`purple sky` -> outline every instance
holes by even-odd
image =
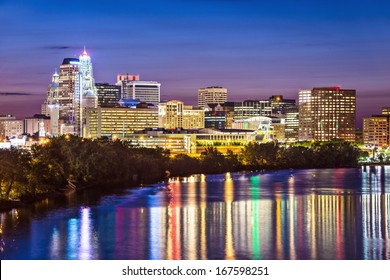
[[[38,113],[53,71],[59,67],[64,57],[78,57],[85,45],[92,58],[96,82],[114,82],[118,73],[140,74],[142,79],[162,82],[162,99],[176,98],[195,104],[199,87],[218,85],[228,87],[228,100],[236,101],[246,98],[266,98],[275,94],[281,94],[289,98],[297,98],[298,89],[309,89],[313,87],[339,85],[343,88],[353,88],[357,90],[357,121],[361,124],[361,117],[379,113],[382,106],[390,106],[390,5],[385,1],[318,1],[298,0],[294,1],[216,0],[179,0],[165,1],[159,0],[137,1],[60,0],[56,1],[42,0],[0,0],[0,114],[10,113],[22,117]],[[2,93],[27,93],[30,95],[6,95]]]

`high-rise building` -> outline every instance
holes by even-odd
[[[60,66],[60,70],[59,75],[56,71],[52,76],[52,82],[48,85],[47,97],[42,107],[42,113],[51,117],[51,135],[56,136],[57,127],[60,122],[63,126],[60,131],[70,132],[82,136],[83,134],[83,125],[85,121],[84,108],[97,107],[97,94],[94,81],[92,65],[90,57],[84,48],[84,52],[79,57],[79,59],[73,58],[65,58]]]
[[[286,115],[285,128],[285,134],[286,142],[294,142],[298,141],[299,137],[298,138],[299,124],[299,115],[298,108],[288,108],[290,109],[286,109],[285,113]]]
[[[104,107],[92,108],[86,108],[86,133],[87,137],[97,138],[105,136],[110,137],[125,138],[136,131],[145,129],[146,128],[154,128],[158,127],[158,112],[157,108],[149,108],[148,107],[140,108],[129,108],[125,107],[111,108]]]
[[[222,87],[220,87],[214,86],[216,87],[212,87],[200,88],[198,91],[198,106],[200,106],[206,108],[208,103],[215,103],[222,104],[226,102],[227,100],[227,89]]]
[[[374,116],[363,118],[363,141],[365,145],[371,147],[384,148],[390,146],[390,115],[374,115]]]
[[[325,87],[321,88],[315,88],[311,91],[299,91],[299,140],[312,140],[327,141],[333,139],[343,139],[347,141],[355,141],[356,119],[356,90],[350,89],[342,89],[339,87]]]
[[[271,115],[277,117],[285,117],[286,113],[286,110],[290,108],[297,108],[296,105],[295,99],[287,99],[283,98],[283,95],[274,95],[269,98],[271,110]]]
[[[172,100],[165,103],[159,103],[159,127],[170,129],[182,128],[185,129],[204,128],[204,111],[202,108],[193,106],[186,106],[183,102],[176,100]]]
[[[58,106],[59,117],[67,122],[72,123],[74,119],[74,106],[73,102],[75,89],[76,78],[77,72],[78,74],[79,59],[71,58],[65,58],[60,66],[60,70],[59,75],[56,70],[52,76],[52,80],[48,87],[47,93],[47,97],[45,101],[42,106],[42,114],[50,116],[50,110],[49,106],[54,104]]]
[[[145,103],[152,104],[156,106],[160,103],[160,88],[161,84],[157,82],[151,81],[132,81],[126,83],[124,87],[124,92],[122,98],[127,99],[134,99],[132,100],[138,99]]]
[[[97,92],[93,75],[93,71],[91,59],[84,48],[84,52],[79,56],[79,67],[78,72],[76,76],[75,91],[74,96],[73,103],[75,114],[75,133],[80,136],[85,136],[86,132],[84,131],[85,117],[85,112],[84,112],[86,108],[97,108]]]
[[[98,106],[103,107],[117,107],[119,106],[119,102],[121,98],[121,87],[117,85],[111,85],[107,83],[97,83],[96,86],[98,98]]]
[[[299,141],[307,141],[313,139],[313,131],[312,108],[312,91],[310,90],[300,90],[298,94],[299,112]]]
[[[270,100],[245,100],[241,102],[235,102],[234,105],[234,120],[240,120],[247,119],[252,117],[265,116],[271,116],[272,112],[271,104]]]
[[[117,77],[117,81],[116,85],[121,86],[121,94],[122,94],[121,98],[127,100],[135,100],[139,99],[142,103],[143,102],[157,106],[160,102],[160,90],[161,84],[157,82],[153,81],[140,81],[140,75],[118,74]]]
[[[116,85],[121,87],[121,93],[123,96],[124,92],[124,89],[127,82],[135,81],[139,81],[140,79],[140,75],[136,75],[125,73],[127,74],[118,74],[117,77],[117,81]]]

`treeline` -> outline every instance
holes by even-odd
[[[230,150],[224,155],[214,147],[207,148],[205,152],[201,154],[200,158],[193,158],[184,154],[177,156],[170,161],[169,171],[176,175],[188,175],[190,170],[191,173],[220,173],[228,171],[234,171],[272,169],[297,168],[324,168],[353,167],[357,166],[361,151],[355,144],[341,140],[334,140],[325,142],[302,142],[287,146],[272,142],[260,144],[253,142],[246,145],[239,154],[235,154]]]
[[[126,142],[102,140],[95,141],[67,135],[51,139],[45,144],[32,146],[31,152],[18,149],[0,150],[0,177],[1,191],[0,198],[5,199],[15,198],[28,199],[44,194],[66,190],[70,186],[81,188],[94,186],[99,187],[115,184],[127,185],[132,182],[157,182],[163,178],[169,161],[169,153],[161,149],[133,148],[126,147]]]
[[[171,176],[183,176],[198,173],[220,173],[228,171],[255,170],[274,168],[317,168],[352,167],[357,165],[360,152],[358,148],[351,143],[340,140],[325,142],[301,143],[288,147],[275,143],[249,143],[239,155],[229,151],[224,155],[214,147],[208,148],[197,158],[182,154],[171,157],[169,151],[158,148],[152,149],[131,147],[125,142],[103,139],[94,141],[73,136],[62,136],[57,138],[50,139],[46,144],[33,146],[30,152],[18,149],[0,150],[0,180],[1,188],[0,199],[7,199],[16,198],[25,199],[45,194],[63,191],[67,186],[88,187],[99,187],[110,186],[114,184],[128,186],[131,182],[144,183],[157,182]]]

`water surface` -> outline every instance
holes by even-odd
[[[30,207],[0,213],[0,259],[332,259],[390,259],[390,166],[379,166],[352,169],[290,170],[256,173],[245,173],[197,176],[172,181],[168,187],[157,186],[124,191],[105,196],[92,190],[73,194],[65,198],[48,199]]]

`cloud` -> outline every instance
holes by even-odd
[[[72,48],[71,46],[59,45],[52,45],[50,46],[45,46],[43,47],[44,49],[57,50],[71,49]]]
[[[20,96],[33,95],[30,93],[26,93],[10,92],[0,92],[0,95],[3,96]]]

